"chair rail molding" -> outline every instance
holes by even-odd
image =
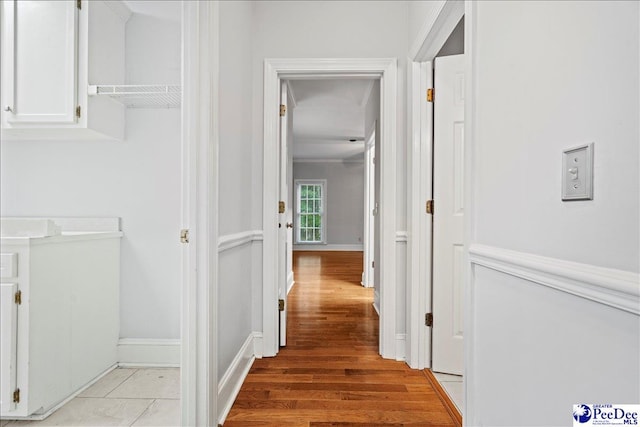
[[[518,277],[537,284],[545,286],[622,310],[640,316],[640,274],[551,258],[479,244],[474,244],[469,249],[469,258],[472,266],[480,266]]]

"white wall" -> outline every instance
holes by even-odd
[[[519,256],[544,255],[551,264],[564,260],[583,263],[573,267],[589,278],[591,265],[624,271],[600,270],[606,283],[611,274],[637,278],[627,281],[630,294],[638,293],[637,274],[639,270],[639,111],[639,3],[633,2],[535,2],[479,2],[474,5],[477,11],[475,55],[477,60],[475,109],[476,119],[474,194],[475,241],[498,251],[515,250],[521,255],[507,255],[506,264],[517,265]],[[468,346],[466,423],[470,425],[566,425],[571,423],[571,404],[640,402],[640,332],[638,315],[545,287],[493,268],[477,267],[471,281],[471,318],[466,322],[475,331]],[[595,188],[593,201],[561,202],[561,155],[563,149],[595,141]],[[549,276],[562,284],[570,283],[565,266]],[[578,289],[589,289],[585,281],[578,281]]]
[[[220,53],[219,68],[220,72],[219,97],[220,112],[219,129],[219,210],[218,215],[220,240],[239,236],[252,230],[250,221],[252,206],[251,194],[253,171],[248,167],[251,156],[252,74],[252,46],[251,31],[253,6],[251,2],[236,1],[220,3]],[[244,343],[253,330],[253,318],[261,312],[252,313],[252,282],[261,283],[260,277],[254,277],[252,271],[254,262],[260,262],[254,255],[258,252],[252,247],[259,242],[244,241],[238,246],[221,252],[219,260],[218,329],[219,350],[218,361],[219,378],[224,376]]]
[[[254,47],[253,58],[253,146],[251,167],[254,172],[253,196],[254,204],[252,222],[254,228],[262,228],[262,220],[263,107],[263,72],[264,58],[343,58],[347,57],[370,58],[391,57],[398,58],[397,137],[395,141],[397,156],[397,181],[396,204],[398,216],[396,229],[405,230],[406,171],[405,140],[405,92],[406,60],[408,48],[407,27],[409,16],[409,2],[401,1],[260,1],[255,3],[253,26]],[[261,331],[261,323],[256,325]],[[256,292],[255,297],[262,296]]]
[[[41,142],[1,142],[0,211],[3,216],[121,216],[123,233],[121,256],[121,297],[120,336],[126,338],[143,338],[174,339],[180,337],[180,249],[178,237],[180,226],[180,111],[176,109],[129,109],[126,114],[126,140],[122,142]],[[127,25],[126,53],[145,51],[145,56],[127,55],[126,76],[137,79],[135,70],[145,66],[145,75],[136,83],[178,83],[180,79],[180,24],[172,22],[159,22],[133,15]]]
[[[327,180],[326,197],[326,245],[356,245],[361,247],[364,230],[364,163],[360,162],[345,163],[341,162],[328,162],[324,163],[310,162],[297,162],[293,161],[293,180],[304,179],[322,179]],[[313,245],[319,250],[323,250],[323,245]],[[296,205],[293,210],[298,210]]]

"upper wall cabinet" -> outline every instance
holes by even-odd
[[[107,98],[88,95],[89,84],[105,81],[111,84],[123,84],[125,80],[125,25],[131,13],[125,5],[116,1],[96,1],[78,0],[50,1],[8,0],[0,2],[2,28],[0,48],[2,76],[1,80],[2,140],[67,140],[124,139],[124,105]]]

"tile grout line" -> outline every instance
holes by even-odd
[[[129,427],[133,426],[136,422],[140,419],[148,412],[150,407],[155,403],[157,399],[152,399],[148,406],[145,408],[137,418],[136,417],[130,425],[129,423]]]
[[[131,374],[125,378],[115,387],[107,393],[104,397],[105,398],[114,398],[108,396],[114,392],[114,391],[120,387],[127,381],[135,375],[139,370],[138,368],[135,368]],[[131,368],[126,368],[129,369]]]

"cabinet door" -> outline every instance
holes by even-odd
[[[4,77],[3,82],[3,108],[7,124],[63,123],[67,124],[76,122],[77,45],[78,23],[76,1],[38,1],[11,0],[2,2],[3,34],[4,41],[2,56]]]
[[[12,283],[2,283],[0,286],[0,412],[4,413],[10,411],[14,410],[16,405],[13,401],[13,393],[16,388],[16,360],[17,352],[16,343],[17,321],[17,305],[14,300],[17,289],[17,285]]]

